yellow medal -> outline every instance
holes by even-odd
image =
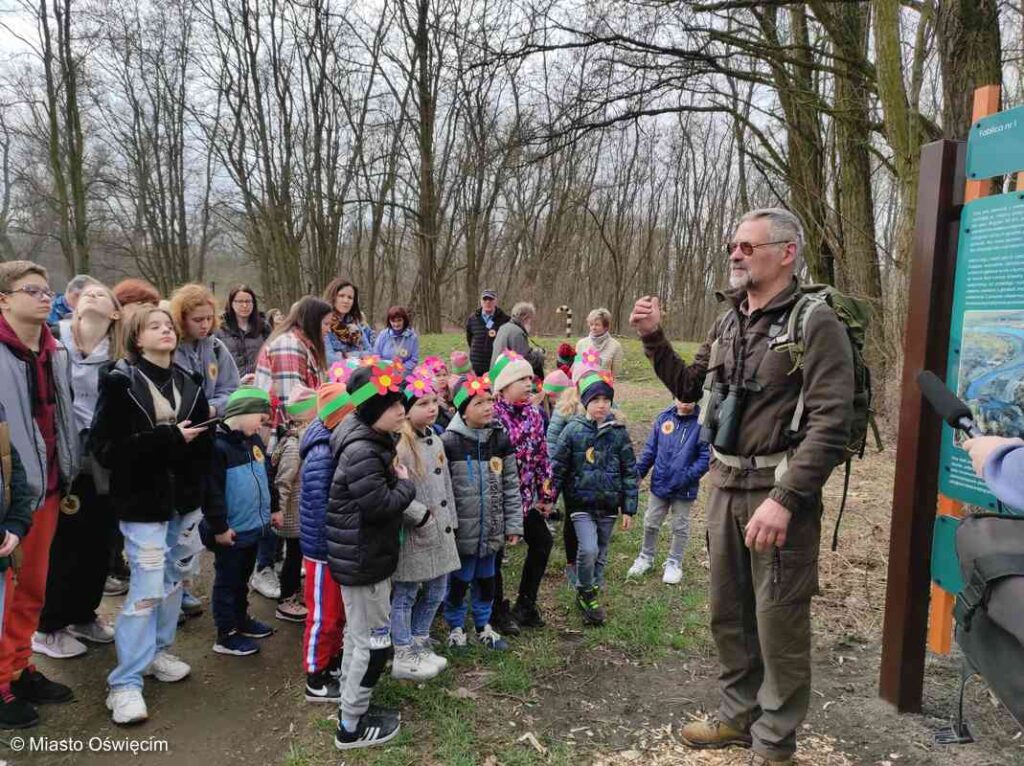
[[[80,500],[77,495],[72,494],[68,494],[61,499],[60,504],[60,511],[66,515],[74,515],[79,512],[81,505]]]

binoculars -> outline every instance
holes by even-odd
[[[747,391],[746,386],[733,386],[723,383],[718,383],[713,386],[706,420],[702,429],[701,438],[712,445],[716,450],[728,454],[735,454]]]

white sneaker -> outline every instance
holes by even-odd
[[[478,630],[477,637],[481,645],[496,651],[503,651],[508,649],[508,642],[498,633],[493,628],[489,622],[482,630]]]
[[[417,639],[413,637],[413,647],[421,656],[424,662],[428,663],[435,667],[438,673],[444,671],[448,666],[448,660],[444,657],[437,654],[433,651],[429,642],[429,638]]]
[[[31,642],[32,651],[55,659],[67,659],[77,657],[87,653],[87,647],[79,641],[65,628],[51,633],[34,632]]]
[[[641,553],[635,560],[627,573],[627,578],[639,577],[647,573],[653,566],[653,559],[648,557]]]
[[[88,623],[71,625],[67,629],[68,633],[73,637],[98,644],[108,644],[114,641],[115,633],[113,627],[98,618]]]
[[[254,573],[250,579],[249,585],[253,589],[266,598],[276,600],[280,598],[280,583],[277,574],[272,567],[267,567]]]
[[[680,584],[683,578],[683,572],[680,565],[676,562],[671,560],[667,560],[664,566],[663,582],[666,584]]]
[[[419,681],[428,680],[435,677],[439,671],[433,664],[425,661],[423,655],[411,646],[406,647],[396,647],[392,665],[392,677],[398,680],[406,680]]]
[[[148,711],[141,690],[132,687],[110,690],[106,702],[107,708],[111,711],[113,722],[117,724],[129,724],[143,721],[148,718]]]
[[[451,648],[464,648],[468,646],[468,639],[463,627],[457,627],[452,629],[447,640],[447,645]]]
[[[165,651],[160,651],[156,655],[150,665],[144,670],[143,675],[155,677],[158,681],[169,683],[181,681],[189,675],[191,671],[190,666],[179,658]]]

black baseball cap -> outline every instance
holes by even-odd
[[[496,299],[497,297],[495,291],[489,289],[482,291],[481,298],[484,299]]]

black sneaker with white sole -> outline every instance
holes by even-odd
[[[48,679],[33,665],[29,665],[21,674],[19,678],[14,680],[10,684],[10,691],[19,699],[34,705],[62,703],[71,702],[74,698],[74,694],[68,686]]]
[[[401,728],[400,719],[392,715],[387,715],[381,710],[364,714],[360,719],[357,728],[354,732],[348,732],[340,721],[335,738],[335,747],[340,750],[345,750],[376,746],[386,743],[397,736]]]
[[[307,675],[305,699],[310,702],[339,703],[341,698],[340,682],[334,678],[328,670]]]

